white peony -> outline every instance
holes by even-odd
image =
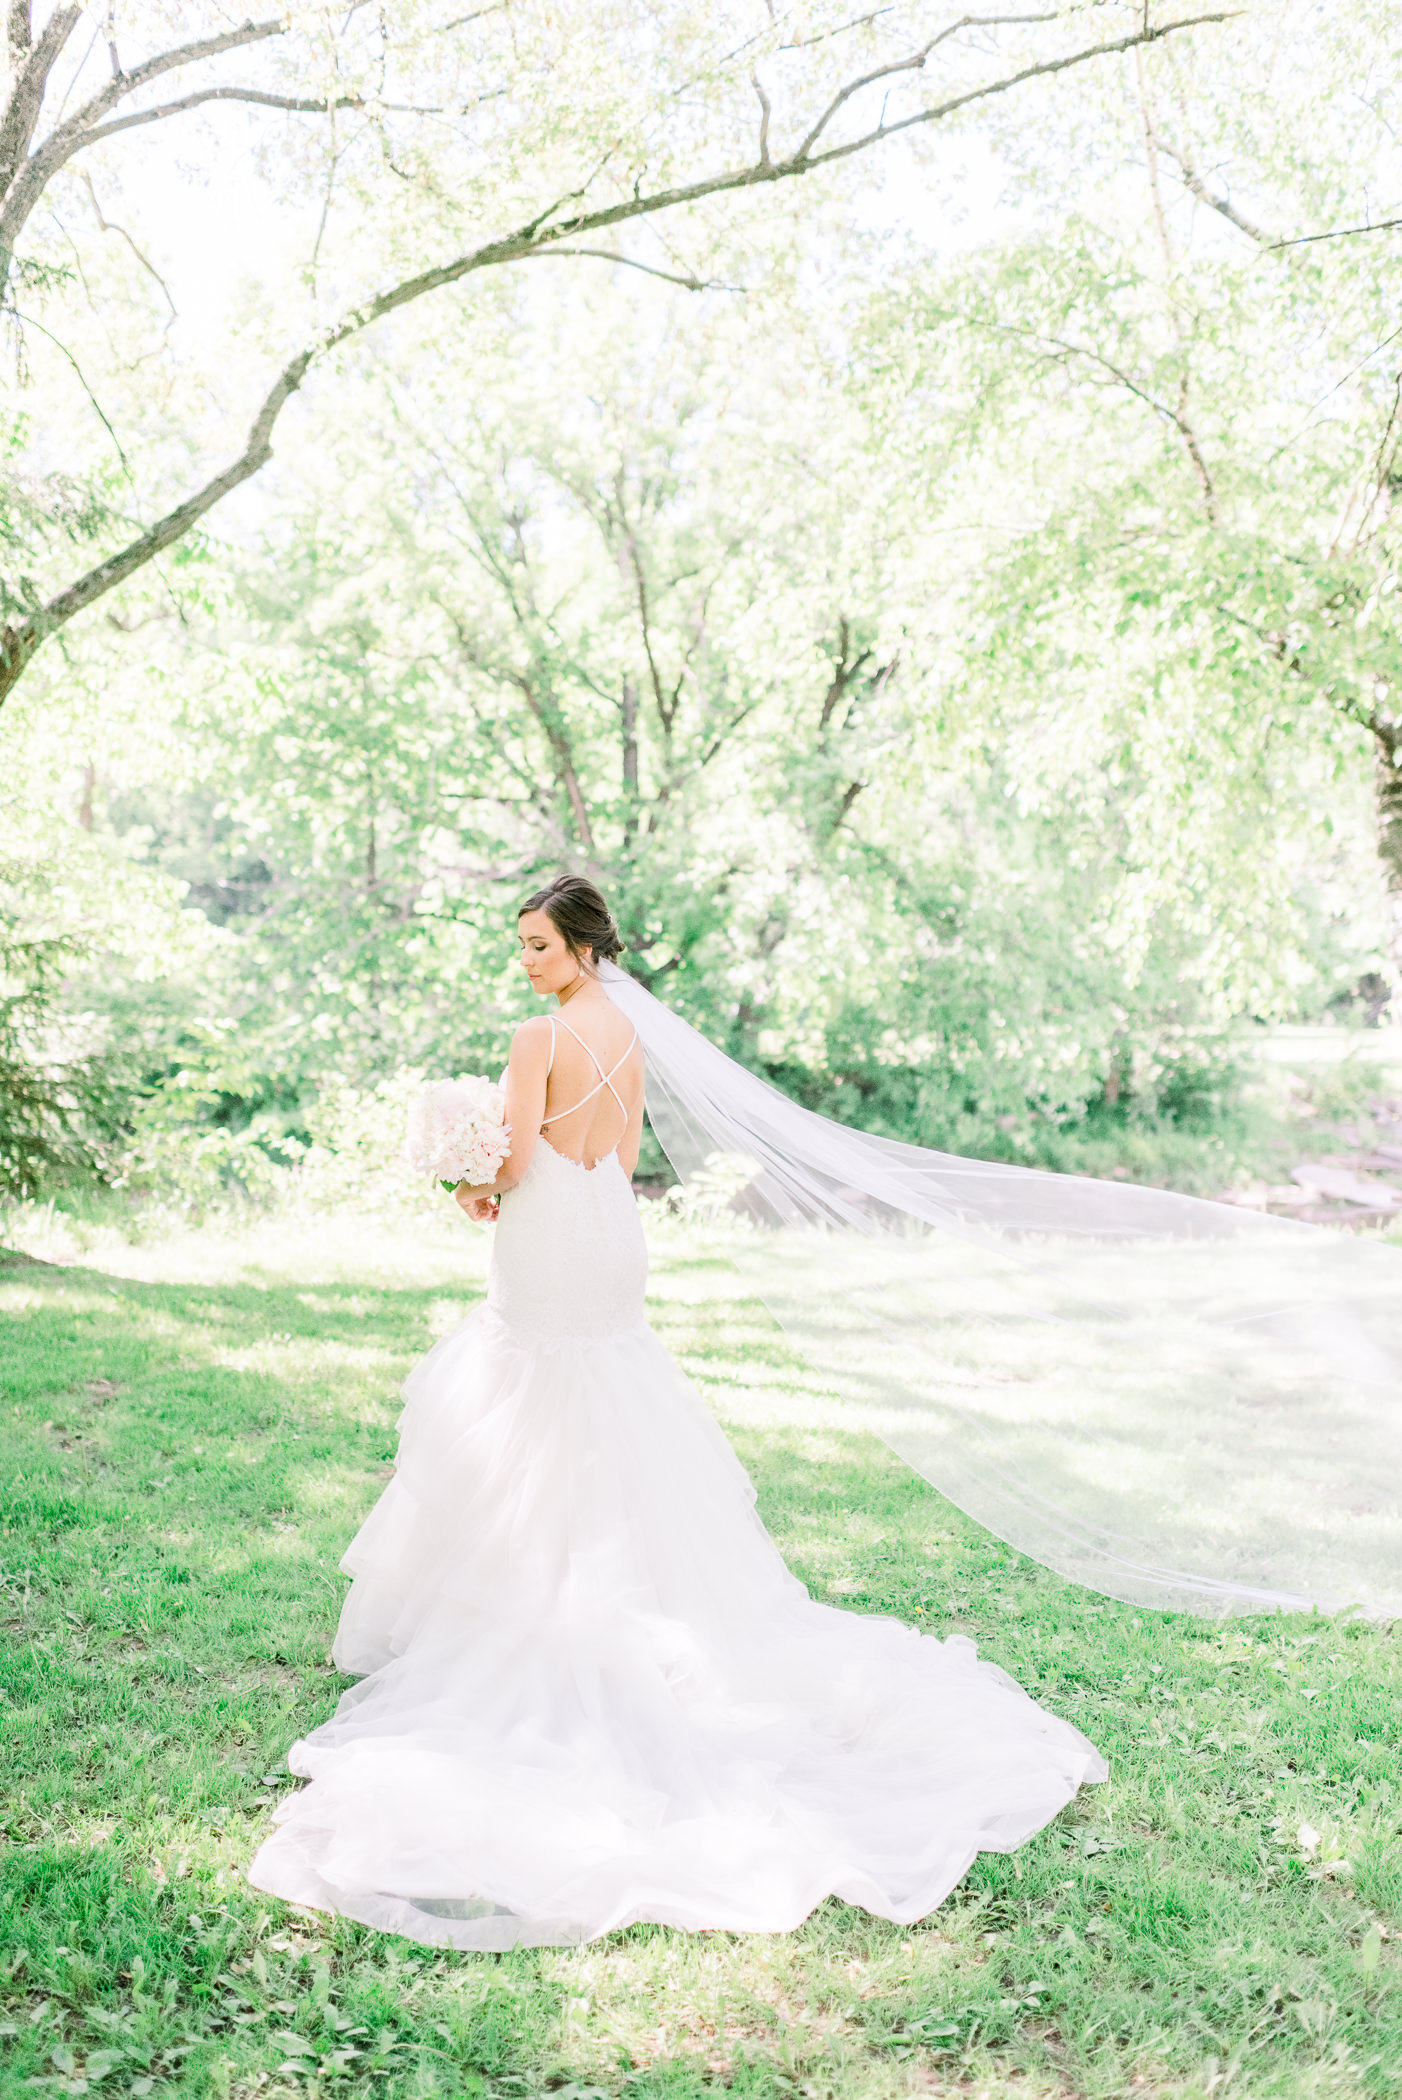
[[[403,1157],[414,1172],[439,1179],[450,1191],[463,1181],[475,1187],[492,1183],[509,1154],[511,1133],[504,1119],[504,1096],[501,1087],[481,1075],[442,1080],[430,1086],[411,1104]]]

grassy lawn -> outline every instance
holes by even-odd
[[[705,1244],[672,1225],[658,1230],[653,1316],[734,1437],[786,1556],[820,1598],[963,1632],[1104,1747],[1113,1773],[1014,1858],[985,1857],[936,1917],[901,1930],[831,1902],[787,1938],[632,1929],[580,1950],[446,1956],[260,1898],[241,1878],[286,1778],[286,1746],[329,1711],[342,1684],[325,1660],[342,1593],[337,1557],[386,1476],[403,1371],[481,1293],[484,1242],[449,1223],[396,1236],[367,1225],[270,1225],[240,1240],[210,1232],[142,1247],[113,1244],[69,1267],[0,1260],[5,1785],[0,1982],[4,2093],[588,2096],[843,2095],[1393,2095],[1402,2090],[1402,1643],[1394,1627],[1291,1617],[1204,1624],[1123,1609],[1067,1587],[981,1533],[870,1438],[852,1432]]]

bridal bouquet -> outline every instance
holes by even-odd
[[[436,1177],[450,1193],[463,1180],[476,1187],[493,1182],[510,1151],[511,1132],[504,1120],[504,1096],[500,1086],[478,1075],[435,1082],[411,1104],[403,1155],[413,1172]]]

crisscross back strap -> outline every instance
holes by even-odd
[[[551,1033],[551,1048],[547,1071],[547,1080],[552,1072],[556,1045],[555,1030],[557,1025],[571,1035],[589,1057],[600,1077],[594,1086],[569,1109],[543,1119],[542,1130],[574,1113],[589,1102],[601,1091],[607,1087],[627,1121],[628,1109],[613,1083],[614,1077],[627,1061],[638,1041],[637,1030],[633,1030],[630,1042],[612,1068],[606,1074],[598,1056],[568,1023],[552,1015],[550,1019]]]

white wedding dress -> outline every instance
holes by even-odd
[[[501,1200],[487,1302],[434,1348],[407,1380],[397,1472],[343,1561],[354,1578],[335,1641],[335,1663],[362,1679],[288,1760],[311,1784],[287,1800],[248,1874],[256,1888],[428,1943],[476,1950],[581,1942],[643,1919],[687,1929],[786,1931],[830,1894],[900,1923],[918,1920],[941,1902],[980,1850],[1012,1850],[1107,1769],[1092,1745],[957,1636],[942,1642],[892,1621],[817,1605],[787,1569],[755,1512],[752,1486],[720,1430],[645,1321],[646,1248],[634,1197],[616,1151],[587,1170],[540,1139],[521,1183]]]

